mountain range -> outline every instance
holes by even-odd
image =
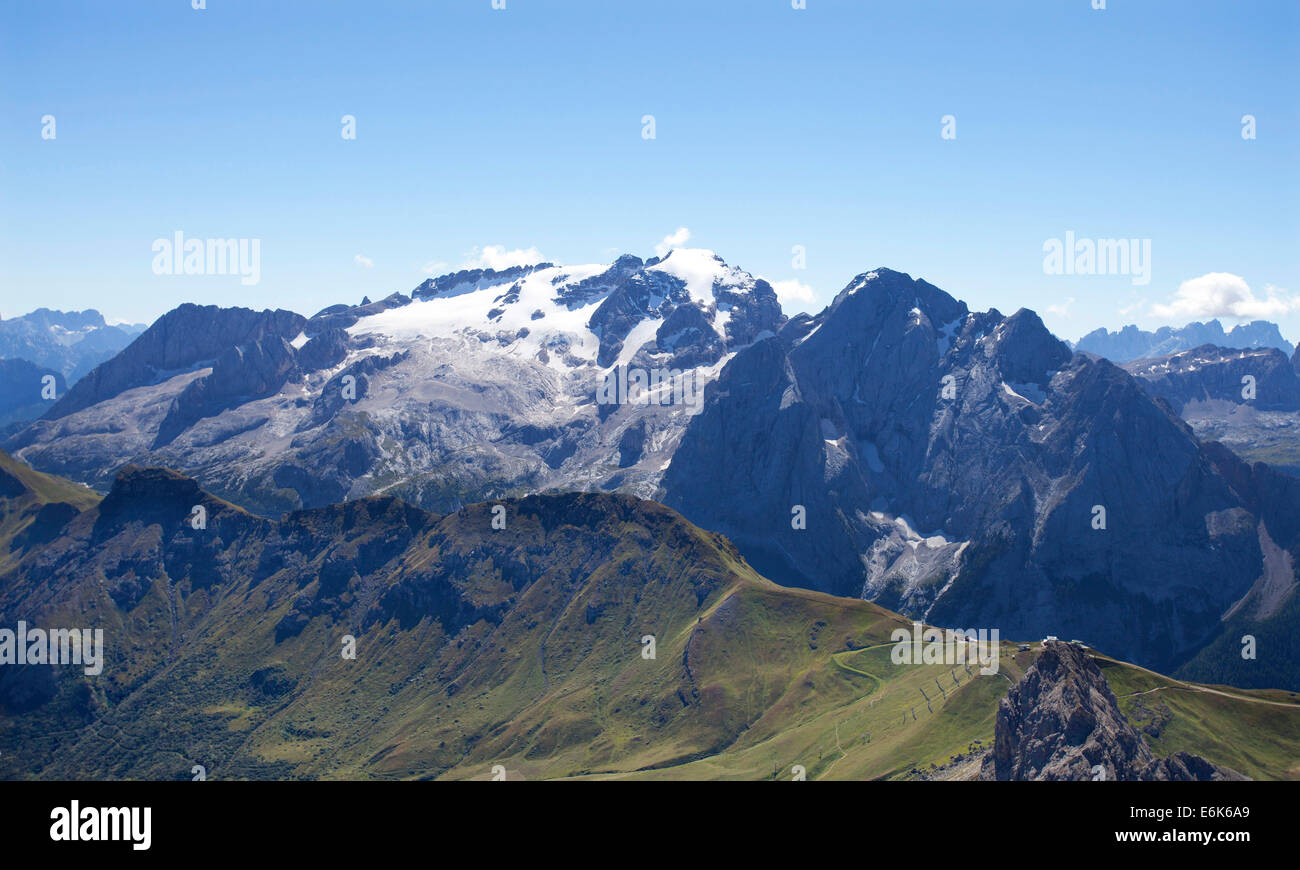
[[[1201,440],[1221,442],[1247,461],[1264,463],[1300,477],[1300,349],[1290,361],[1276,348],[1236,350],[1207,345],[1168,356],[1133,360],[1122,367],[1139,378],[1147,392],[1167,402],[1186,421]]]
[[[1266,321],[1256,321],[1238,324],[1225,332],[1219,320],[1215,319],[1207,323],[1193,322],[1181,327],[1164,326],[1153,332],[1142,330],[1132,324],[1113,333],[1101,327],[1084,336],[1073,346],[1074,350],[1093,353],[1119,363],[1123,363],[1142,358],[1168,356],[1204,345],[1236,349],[1276,348],[1289,356],[1297,349],[1282,336],[1276,324]]]
[[[598,402],[597,389],[610,367],[671,374],[669,390],[693,399],[736,350],[779,328],[784,320],[773,288],[704,251],[676,250],[661,260],[626,256],[607,266],[535,266],[459,272],[377,302],[327,308],[314,316],[184,305],[159,319],[128,348],[78,382],[38,421],[7,444],[36,467],[104,488],[127,462],[171,466],[193,474],[221,496],[268,515],[383,491],[438,511],[501,494],[562,489],[619,489],[649,496],[693,412],[684,404]]]
[[[110,324],[94,309],[66,312],[40,308],[27,314],[0,320],[0,359],[21,359],[57,371],[70,382],[74,382],[102,362],[112,357],[147,327],[142,324]]]
[[[107,492],[127,465],[174,467],[219,498],[265,518],[383,495],[444,516],[480,502],[562,492],[616,492],[659,500],[699,527],[726,535],[759,574],[785,584],[865,600],[946,627],[998,627],[1007,637],[1075,636],[1141,666],[1253,688],[1300,688],[1295,560],[1300,548],[1300,480],[1203,437],[1181,417],[1249,373],[1258,381],[1249,414],[1284,414],[1296,369],[1275,351],[1205,354],[1128,370],[1056,339],[1033,312],[976,312],[933,285],[885,268],[860,274],[819,314],[784,317],[771,286],[704,250],[677,249],[664,257],[574,268],[547,264],[456,272],[376,302],[333,306],[313,315],[184,305],[162,317],[118,354],[75,383],[38,419],[4,444],[26,464]],[[638,374],[662,374],[643,391],[607,390],[610,380],[635,384]],[[1261,654],[1247,661],[1238,654],[1243,633],[1260,638]]]
[[[113,357],[145,329],[144,325],[109,325],[97,310],[66,312],[40,308],[25,315],[0,320],[0,432],[14,431],[15,425],[38,418],[74,382],[102,362]]]

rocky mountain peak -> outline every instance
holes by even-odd
[[[1045,641],[1043,652],[1021,680],[998,705],[994,746],[984,758],[980,778],[986,780],[1168,780],[1191,781],[1245,779],[1241,774],[1184,752],[1166,759],[1156,759],[1140,733],[1126,720],[1099,667],[1079,645],[1057,641]]]
[[[176,498],[192,501],[200,497],[201,492],[196,480],[168,468],[127,465],[119,471],[113,485],[101,506],[130,503],[137,500],[157,499],[168,500]]]
[[[1068,346],[1049,331],[1035,312],[1022,308],[1006,319],[1000,327],[999,354],[1001,370],[1007,381],[1045,385],[1050,378],[1051,373],[1060,369],[1069,363],[1073,355]]]
[[[162,316],[119,354],[96,368],[64,394],[45,415],[45,420],[57,420],[115,396],[130,388],[154,383],[161,377],[214,361],[232,348],[266,338],[294,338],[307,322],[306,318],[287,310],[266,310],[259,312],[244,308],[225,308],[186,303]]]
[[[258,522],[244,511],[203,491],[196,480],[172,469],[129,465],[119,471],[109,492],[99,504],[95,530],[96,540],[117,533],[126,523],[159,524],[167,536],[192,530],[196,507],[203,508],[202,523],[210,529],[237,528],[247,521]]]

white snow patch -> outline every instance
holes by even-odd
[[[951,346],[955,334],[962,322],[963,318],[959,318],[941,327],[940,334],[936,339],[936,347],[940,357],[946,355]]]

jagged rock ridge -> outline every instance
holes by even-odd
[[[1218,781],[1248,779],[1241,774],[1184,751],[1157,760],[1140,733],[1123,716],[1115,696],[1095,662],[1077,645],[1050,640],[1036,662],[998,705],[994,745],[985,756],[979,777],[984,780]]]
[[[1275,348],[1290,356],[1295,347],[1283,338],[1277,325],[1266,321],[1238,324],[1227,332],[1216,318],[1206,323],[1194,322],[1182,327],[1161,327],[1154,332],[1141,330],[1133,324],[1113,333],[1101,327],[1082,337],[1074,347],[1075,350],[1093,353],[1119,363],[1146,357],[1157,357],[1170,355],[1205,345],[1237,349]]]

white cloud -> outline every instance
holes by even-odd
[[[1264,298],[1257,298],[1243,278],[1229,273],[1209,273],[1182,283],[1170,305],[1154,304],[1150,307],[1153,316],[1170,319],[1227,317],[1242,319],[1265,319],[1300,310],[1300,299],[1277,287],[1266,285]]]
[[[815,300],[815,293],[811,287],[796,280],[788,280],[786,281],[770,282],[780,302],[783,306],[789,303],[798,302],[812,304]]]
[[[354,257],[354,263],[359,266],[366,268],[372,268],[374,264],[372,259],[360,254],[356,254]]]
[[[535,247],[524,249],[507,250],[503,245],[489,245],[473,248],[466,256],[467,258],[463,268],[471,269],[476,268],[501,270],[520,265],[533,265],[545,261],[542,253]]]
[[[1076,300],[1074,297],[1069,297],[1061,305],[1051,305],[1046,307],[1046,311],[1051,314],[1064,319],[1070,318],[1070,309]]]
[[[1147,304],[1146,298],[1139,298],[1132,302],[1117,309],[1121,317],[1128,318],[1137,313]]]
[[[443,274],[450,264],[443,261],[431,261],[424,264],[421,268],[425,274],[436,275]]]
[[[655,247],[656,255],[661,258],[668,254],[672,249],[684,246],[691,236],[690,230],[685,227],[680,227],[677,231],[668,235]]]

